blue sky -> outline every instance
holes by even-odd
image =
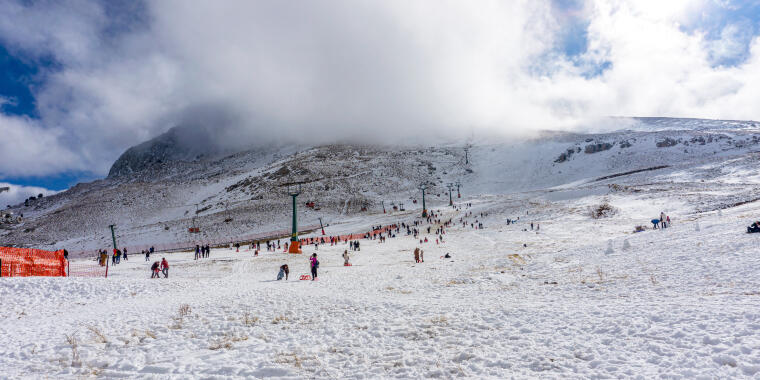
[[[59,190],[104,176],[113,161],[122,151],[194,116],[192,111],[218,103],[239,113],[229,119],[242,120],[253,136],[269,133],[296,135],[317,126],[340,134],[374,120],[387,125],[435,124],[436,128],[455,130],[461,125],[480,125],[484,128],[519,129],[521,124],[558,128],[606,113],[617,115],[760,118],[760,111],[744,106],[753,95],[741,85],[754,80],[757,69],[746,64],[752,59],[750,47],[760,32],[760,1],[694,0],[680,9],[658,12],[657,2],[649,0],[546,0],[549,7],[541,7],[539,1],[517,6],[508,2],[437,4],[434,16],[424,7],[372,1],[358,7],[350,2],[336,2],[328,7],[296,12],[287,5],[229,1],[222,6],[166,1],[126,1],[34,2],[9,0],[0,2],[0,132],[10,137],[0,144],[0,182]],[[668,83],[668,75],[650,83],[623,83],[625,78],[652,75],[651,51],[635,50],[662,42],[645,32],[658,26],[673,33],[660,52],[675,51],[672,66],[661,70],[681,79]],[[655,86],[662,86],[662,98],[634,104],[601,102],[606,98],[631,99],[620,92],[643,90],[650,93]],[[590,27],[607,23],[637,27],[622,35]],[[693,52],[688,39],[703,35],[701,51]],[[504,67],[504,72],[483,70],[491,60]],[[704,93],[694,91],[713,79],[726,86],[707,85]],[[693,64],[684,64],[680,56],[694,53]],[[470,44],[459,45],[457,37],[468,34]],[[523,25],[506,32],[495,25]],[[602,47],[589,52],[590,40]],[[707,55],[707,67],[700,67],[702,55]],[[681,97],[684,101],[669,103],[668,99]],[[460,75],[448,75],[453,66]],[[652,39],[638,46],[637,39]],[[478,5],[483,11],[468,12]]]

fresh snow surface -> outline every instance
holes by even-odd
[[[10,278],[1,280],[0,377],[15,378],[286,378],[531,378],[554,379],[579,378],[760,378],[760,234],[746,234],[746,226],[760,215],[760,205],[752,203],[716,211],[695,212],[693,208],[714,198],[679,198],[656,192],[601,195],[591,190],[572,199],[531,194],[478,196],[467,199],[474,207],[458,210],[441,207],[442,219],[455,219],[438,246],[433,234],[421,233],[431,241],[423,244],[403,233],[385,242],[361,240],[361,252],[351,252],[352,267],[343,267],[341,255],[346,245],[318,247],[320,266],[319,281],[300,281],[298,276],[308,273],[307,257],[315,248],[307,247],[303,255],[263,252],[257,258],[249,251],[214,249],[209,259],[194,261],[192,252],[153,254],[151,261],[167,258],[171,266],[169,279],[149,279],[149,263],[133,252],[128,262],[110,268],[109,278]],[[413,220],[411,215],[374,214],[355,217],[334,227],[353,232],[365,231],[368,225]],[[646,224],[665,209],[673,219],[672,228],[632,233],[634,225]],[[607,199],[620,212],[607,219],[591,220],[586,208]],[[486,228],[478,230],[455,223],[469,211],[468,222],[482,221]],[[275,281],[278,267],[287,262],[291,269],[289,281]],[[425,263],[415,264],[412,250],[419,245],[424,251]],[[529,222],[540,223],[540,232],[530,231]],[[504,220],[519,218],[519,223],[507,226]],[[180,317],[183,305],[190,308]]]

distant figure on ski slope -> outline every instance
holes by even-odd
[[[657,229],[660,221],[659,219],[655,219],[651,220],[651,221],[653,225],[653,229]]]
[[[143,253],[145,256],[145,261],[149,261],[150,259],[150,251],[148,250],[144,251]]]
[[[342,256],[344,259],[344,266],[348,266],[349,264],[350,256],[347,250],[344,250],[344,252]]]
[[[240,244],[238,243],[235,244],[236,252],[239,252]]]
[[[289,272],[289,268],[287,264],[285,264],[281,266],[279,272],[277,276],[277,281],[282,280],[283,276],[284,276],[286,281],[288,280]]]
[[[313,282],[317,277],[317,271],[319,264],[319,263],[316,252],[315,254],[314,252],[310,258],[310,266],[311,270],[312,280]]]
[[[424,262],[424,252],[421,248],[419,252],[420,254],[420,262]]]
[[[159,267],[160,265],[158,261],[156,261],[152,264],[151,268],[151,272],[152,272],[151,278],[160,278],[159,271]]]
[[[195,253],[194,260],[196,260],[201,256],[200,249],[200,245],[196,245],[195,249]]]
[[[414,258],[416,263],[419,263],[420,261],[420,251],[419,247],[416,247],[414,251]]]
[[[154,248],[152,245],[149,250],[149,251],[151,254],[154,253]]]
[[[532,230],[534,229],[534,225],[533,222],[531,222],[530,227],[531,231]]]
[[[163,257],[160,266],[160,267],[165,278],[168,278],[169,265],[166,259],[164,258]]]
[[[128,261],[127,250],[126,246],[123,251],[123,257],[125,261]]]

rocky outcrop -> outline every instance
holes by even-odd
[[[128,175],[171,162],[178,161],[195,161],[209,155],[218,153],[218,149],[214,143],[213,132],[205,128],[173,127],[163,134],[153,139],[127,149],[114,163],[109,171],[108,177],[113,178]]]
[[[591,144],[586,146],[584,150],[585,154],[591,154],[599,152],[608,150],[612,148],[614,144],[610,143],[603,142],[601,143]]]

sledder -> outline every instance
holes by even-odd
[[[350,262],[350,256],[347,250],[344,250],[344,252],[342,256],[344,259],[344,266],[352,266],[352,264]]]
[[[760,221],[755,221],[751,226],[747,227],[747,233],[760,233]]]

